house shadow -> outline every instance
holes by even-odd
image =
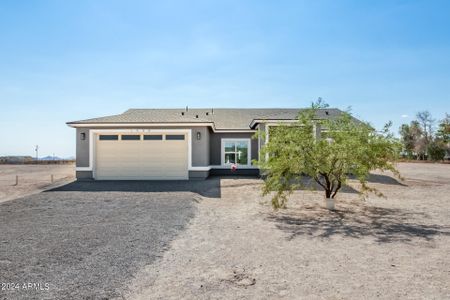
[[[220,177],[213,177],[205,180],[193,180],[189,181],[183,180],[115,180],[89,181],[76,181],[45,191],[46,192],[150,192],[189,192],[196,193],[202,196],[210,198],[220,198],[221,196]]]
[[[312,238],[330,238],[334,236],[356,238],[373,237],[378,243],[404,242],[406,243],[418,239],[428,241],[432,240],[435,236],[442,235],[450,236],[450,227],[436,224],[423,224],[413,220],[422,219],[427,219],[426,213],[418,213],[396,209],[376,207],[364,207],[358,211],[345,210],[329,211],[318,206],[302,209],[302,212],[297,211],[293,212],[279,212],[270,214],[267,219],[275,223],[277,228],[287,234],[287,239],[291,240],[301,236],[306,236]]]

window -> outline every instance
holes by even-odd
[[[140,140],[140,135],[122,135],[121,138],[123,140]]]
[[[250,165],[250,139],[238,139],[234,140],[230,139],[222,139],[222,162],[224,165],[231,164],[246,165]]]
[[[162,135],[144,135],[144,140],[162,140]]]
[[[118,140],[118,135],[100,135],[99,138],[99,140]]]
[[[166,140],[184,140],[185,138],[185,136],[183,135],[166,135]]]

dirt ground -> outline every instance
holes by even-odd
[[[69,164],[67,165],[0,165],[0,203],[6,201],[14,199],[43,191],[44,189],[74,180],[75,172],[75,168],[74,164]],[[19,177],[19,184],[15,186],[17,174]],[[54,184],[51,183],[51,175],[54,174]]]
[[[221,179],[220,198],[203,197],[198,206],[198,212],[186,230],[173,241],[170,248],[157,263],[148,266],[138,274],[130,287],[133,292],[127,296],[132,299],[256,299],[450,299],[450,165],[402,163],[398,167],[406,181],[400,182],[385,174],[377,174],[371,177],[372,185],[378,188],[386,195],[386,199],[373,196],[363,202],[351,188],[339,195],[336,212],[325,210],[322,193],[307,191],[297,191],[291,198],[288,209],[274,212],[265,199],[260,198],[261,181],[256,179]]]

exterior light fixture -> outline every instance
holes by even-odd
[[[83,140],[87,139],[86,138],[86,134],[85,133],[81,133],[80,135],[80,139]]]
[[[200,140],[201,138],[201,133],[199,132],[197,132],[197,140]]]

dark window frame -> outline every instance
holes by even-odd
[[[102,141],[118,141],[119,139],[119,135],[107,135],[101,134],[103,135],[99,135],[99,140]]]
[[[161,134],[148,134],[144,135],[143,141],[144,140],[149,141],[156,141],[163,140],[163,135]],[[156,138],[153,138],[154,137]]]
[[[168,140],[185,140],[185,135],[183,134],[184,135],[178,134],[166,134],[165,139]]]
[[[141,140],[141,135],[133,134],[123,134],[125,135],[121,135],[121,140],[128,141],[137,141]],[[136,137],[138,138],[135,138]]]

